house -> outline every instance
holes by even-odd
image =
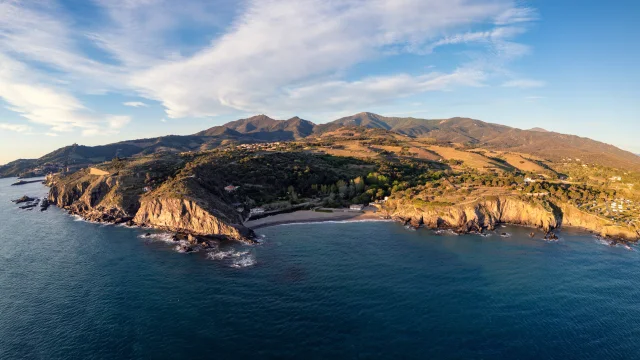
[[[352,204],[349,209],[352,211],[362,211],[364,207],[364,205],[360,204]]]
[[[613,182],[618,181],[622,181],[622,180],[621,176],[614,176],[609,179],[609,180]]]
[[[253,208],[250,210],[250,214],[253,215],[257,214],[261,214],[265,212],[265,209],[260,207],[256,207],[258,208]]]
[[[236,191],[239,186],[238,186],[229,185],[224,188],[227,192],[232,192]]]
[[[526,177],[524,180],[525,183],[530,183],[535,182],[537,181],[529,177]]]

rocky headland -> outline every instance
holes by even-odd
[[[415,228],[424,227],[432,229],[449,229],[459,233],[481,233],[487,230],[494,230],[499,224],[509,224],[533,227],[548,233],[565,226],[578,227],[589,231],[597,235],[616,241],[637,241],[640,237],[640,231],[635,228],[616,225],[606,219],[601,218],[595,215],[586,213],[570,205],[549,203],[543,204],[526,201],[513,197],[491,197],[463,205],[439,206],[430,207],[417,205],[410,200],[402,199],[390,199],[385,205],[380,207],[383,214],[393,219]]]
[[[254,169],[260,164],[249,163],[254,157],[225,158],[223,154],[214,157],[186,155],[153,156],[103,164],[100,168],[88,168],[63,176],[51,176],[47,180],[50,191],[46,201],[92,222],[123,223],[134,226],[155,228],[191,236],[195,239],[212,237],[252,242],[255,237],[251,223],[243,224],[244,216],[249,212],[242,202],[251,201],[223,189],[230,182],[219,174],[234,173],[234,179],[262,174],[275,168],[258,171]],[[480,196],[475,200],[456,204],[434,200],[427,201],[407,194],[390,197],[386,202],[377,204],[378,210],[375,216],[396,220],[414,228],[447,229],[462,233],[479,233],[495,229],[500,224],[513,224],[538,228],[548,234],[565,226],[579,227],[614,241],[637,241],[640,237],[638,227],[617,224],[609,219],[585,212],[567,202],[556,201],[551,198],[532,198],[512,192],[512,195]],[[281,162],[273,162],[279,167],[292,163],[286,154],[280,156]],[[253,190],[266,191],[264,185],[253,185]],[[241,165],[252,171],[248,173],[237,172]],[[319,218],[306,220],[323,221]],[[254,184],[259,177],[252,180]]]
[[[153,190],[147,185],[148,179],[139,169],[131,168],[113,172],[107,171],[98,175],[89,169],[82,170],[68,176],[53,176],[46,182],[50,189],[47,201],[71,213],[89,221],[103,223],[125,223],[131,226],[150,227],[174,232],[181,236],[190,236],[194,243],[206,238],[229,239],[252,242],[255,235],[253,231],[243,226],[241,217],[233,208],[211,194],[204,196],[195,196],[203,192],[189,179],[176,179],[166,182]]]

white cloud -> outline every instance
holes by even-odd
[[[113,129],[121,129],[131,121],[131,117],[119,115],[120,116],[109,116],[107,119],[110,128]]]
[[[506,10],[500,14],[495,18],[495,25],[506,25],[518,23],[529,22],[533,21],[538,20],[539,16],[537,11],[535,9],[523,7],[514,7]]]
[[[437,90],[438,86],[421,86],[424,74],[408,80],[406,75],[390,76],[387,80],[394,80],[399,92],[386,92],[375,87],[381,85],[381,80],[372,81],[365,79],[349,83],[335,78],[342,72],[353,65],[394,52],[419,51],[425,44],[436,41],[445,33],[477,24],[490,23],[511,8],[509,1],[478,1],[472,4],[461,0],[381,0],[369,1],[271,0],[252,2],[230,31],[193,56],[179,60],[166,62],[134,75],[132,82],[144,96],[163,102],[169,117],[176,118],[191,116],[213,116],[235,111],[250,112],[265,112],[271,109],[286,110],[340,102],[336,96],[311,98],[295,98],[296,94],[329,87],[355,97],[360,95],[346,92],[356,86],[362,93],[380,95],[370,100],[387,101],[395,99],[398,93],[419,92]],[[497,29],[486,35],[503,36],[507,30]]]
[[[446,90],[456,86],[470,86],[477,87],[482,86],[482,82],[485,78],[485,74],[479,71],[465,69],[461,69],[451,74],[433,73],[420,76],[412,76],[404,74],[380,77],[373,77],[353,82],[339,81],[331,81],[293,89],[288,92],[286,107],[297,110],[303,110],[311,108],[312,110],[321,111],[328,108],[345,107],[365,108],[379,103],[390,98],[398,98],[417,93],[440,90]],[[304,107],[297,108],[299,104],[304,104]]]
[[[0,130],[5,130],[17,132],[22,133],[29,132],[31,131],[31,127],[26,125],[20,124],[0,123]]]
[[[50,133],[45,133],[46,136],[53,137],[57,137],[58,135],[57,133],[53,133],[49,132]]]
[[[529,79],[514,79],[516,80],[511,80],[506,82],[502,84],[503,87],[507,87],[524,88],[522,89],[531,88],[536,88],[543,87],[547,84],[546,83],[542,81]]]
[[[36,2],[0,1],[0,96],[10,108],[32,123],[48,127],[50,133],[77,130],[88,136],[115,133],[132,120],[128,117],[99,114],[80,101],[82,94],[116,92],[129,96],[138,95],[161,102],[170,118],[210,116],[229,113],[282,112],[299,109],[309,111],[333,107],[330,111],[389,102],[395,99],[429,91],[451,90],[461,86],[480,86],[507,61],[527,53],[529,48],[513,40],[527,29],[522,23],[538,18],[534,10],[515,6],[511,0],[290,0],[248,0],[239,6],[234,0],[222,0],[227,7],[205,1],[176,2],[163,0],[96,0],[108,22],[83,27],[52,0],[41,0]],[[458,66],[457,70],[447,73],[425,69],[419,74],[404,74],[401,69],[383,76],[367,76],[346,80],[344,74],[355,65],[380,58],[410,52],[420,56],[440,46],[467,43],[487,45],[486,58]],[[175,44],[175,30],[181,31],[193,25],[210,33],[211,39],[203,45]],[[87,53],[85,46],[97,46],[107,54],[98,60]],[[144,101],[129,101],[122,104],[132,107],[148,106]],[[233,24],[221,32],[231,14],[237,14]]]
[[[137,101],[133,101],[131,102],[124,102],[123,105],[131,107],[148,107],[148,104],[147,104],[143,102]]]

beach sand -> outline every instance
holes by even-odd
[[[331,221],[351,221],[374,220],[382,220],[382,218],[377,214],[373,212],[360,212],[336,211],[331,213],[311,211],[312,210],[302,210],[295,212],[275,215],[255,220],[250,220],[245,222],[244,225],[250,228],[255,229],[271,226],[294,223],[316,222]]]

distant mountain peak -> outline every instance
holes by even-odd
[[[539,127],[536,127],[529,129],[529,131],[542,132],[549,132],[549,131],[543,128]]]

